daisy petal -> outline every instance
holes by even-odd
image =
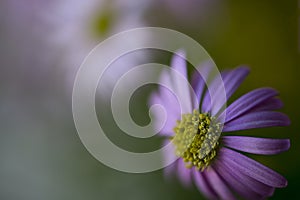
[[[204,113],[209,112],[211,107],[211,96],[210,92],[214,91],[217,84],[216,85],[217,80],[220,80],[219,74],[219,72],[215,66],[212,60],[205,62],[204,66],[207,66],[207,70],[204,69],[206,68],[197,68],[203,79],[203,80],[207,87],[203,89],[203,93],[200,99],[203,98],[202,102],[201,103],[201,112]]]
[[[172,75],[172,79],[176,93],[176,95],[178,98],[181,104],[183,113],[191,113],[192,111],[192,102],[197,101],[195,96],[191,94],[190,87],[187,76],[187,69],[185,57],[185,52],[183,51],[178,51],[172,58],[171,63],[171,67],[175,70],[182,75],[185,80],[179,79],[178,75],[173,74],[175,73],[170,74]]]
[[[221,72],[220,76],[219,74],[215,72],[212,74],[216,74],[213,81],[212,82],[208,84],[208,88],[205,94],[203,101],[203,112],[209,112],[211,111],[213,116],[215,114],[214,112],[215,110],[219,110],[226,102],[226,92],[224,80],[227,75],[228,77],[229,72],[227,71],[223,72]],[[223,87],[223,91],[221,90]]]
[[[234,169],[240,171],[249,176],[257,180],[258,181],[263,183],[272,187],[280,188],[288,186],[287,185],[287,180],[282,176],[276,172],[265,166],[239,153],[224,147],[224,148],[220,149],[220,153],[222,150],[222,152],[227,155],[223,157],[225,162],[226,162]]]
[[[230,147],[230,148],[249,153],[265,155],[269,155],[281,153],[281,152],[286,151],[290,148],[290,140],[288,139],[280,139],[260,138],[251,137],[237,136],[223,136],[222,139],[224,146]]]
[[[235,191],[244,198],[251,200],[254,199],[263,199],[263,196],[259,194],[258,194],[252,190],[251,189],[251,188],[235,176],[231,174],[227,168],[220,162],[216,161],[215,167],[218,172],[223,179],[226,180],[227,184]]]
[[[203,172],[201,172],[194,167],[192,171],[193,172],[193,176],[196,186],[200,192],[201,191],[204,194],[206,198],[211,199],[218,199],[217,196],[211,187],[206,179],[205,175],[205,171]]]
[[[191,169],[189,169],[185,166],[185,162],[181,159],[179,159],[177,163],[178,163],[177,166],[177,171],[178,177],[183,185],[184,186],[188,188],[189,187],[190,187],[192,182],[191,177]]]
[[[153,117],[154,123],[153,121],[155,131],[159,131],[159,135],[164,136],[171,136],[175,133],[173,133],[173,129],[176,124],[176,120],[180,119],[179,117],[174,114],[169,104],[163,103],[162,98],[160,98],[160,95],[155,92],[154,92],[151,97],[149,102],[150,106],[157,104],[162,106],[165,109],[166,113],[166,119],[165,123],[161,129],[162,124],[161,124],[164,119],[165,116],[162,112],[161,114],[161,110],[153,110],[154,118]]]
[[[152,110],[154,116],[153,121],[154,127],[154,131],[159,131],[159,133],[158,134],[162,136],[172,136],[171,132],[167,133],[162,133],[160,130],[161,126],[160,122],[164,121],[164,115],[158,110]],[[157,92],[153,92],[150,98],[149,102],[149,106],[152,106],[157,104],[163,106],[161,103],[161,101],[159,95],[158,96]]]
[[[212,70],[212,66],[211,62],[205,62],[197,67],[195,72],[193,73],[191,81],[191,84],[196,96],[197,100],[194,104],[193,107],[193,109],[199,109],[199,105],[204,91],[206,82],[211,70]]]
[[[217,82],[219,82],[217,85],[216,91],[214,91],[211,102],[211,106],[210,111],[213,116],[216,116],[222,108],[226,103],[228,99],[227,97],[226,82],[226,81],[231,74],[231,72],[229,71],[222,71],[221,74],[221,79]],[[224,123],[224,120],[223,121]]]
[[[247,76],[249,73],[249,68],[244,66],[242,66],[235,69],[231,72],[224,78],[224,82],[226,91],[226,98],[229,99],[236,90],[241,84]]]
[[[174,146],[172,145],[171,145],[167,147],[170,147],[163,150],[163,155],[164,161],[166,164],[171,162],[171,161],[176,159],[176,155],[174,154],[175,150]],[[176,170],[176,166],[178,161],[177,159],[175,162],[168,166],[164,168],[163,172],[166,179],[170,179],[170,178]],[[170,140],[166,139],[165,139],[163,143],[163,147],[167,146],[170,142]]]
[[[254,108],[261,103],[268,99],[277,95],[278,95],[278,92],[273,89],[269,88],[261,88],[252,91],[244,95],[232,103],[226,110],[226,118],[225,122],[228,122],[240,116],[246,112]]]
[[[241,180],[245,186],[249,187],[252,191],[264,197],[271,196],[273,195],[274,189],[274,188],[267,185],[256,180],[249,176],[244,173],[244,171],[241,171],[238,169],[233,168],[230,163],[226,162],[226,159],[223,158],[226,157],[226,154],[221,151],[220,150],[219,156],[217,161],[222,164],[222,168],[226,169],[229,174],[234,177],[238,180]]]
[[[206,171],[207,177],[207,179],[210,184],[214,190],[218,195],[221,198],[219,199],[227,200],[231,200],[236,199],[235,197],[230,190],[226,184],[222,179],[218,173],[211,167]]]
[[[222,79],[215,77],[219,80],[218,81],[214,80],[213,83],[207,87],[211,87],[210,91],[214,92],[215,96],[214,98],[216,102],[212,103],[217,105],[218,106],[213,106],[213,110],[212,111],[213,115],[217,114],[226,102],[232,95],[240,85],[247,76],[249,73],[249,69],[246,67],[239,67],[231,71],[226,71],[221,73],[222,77]],[[211,107],[211,97],[208,91],[206,91],[203,102],[205,106],[204,111],[205,112],[206,112],[210,111]],[[225,90],[225,94],[221,90],[223,87]],[[226,95],[225,97],[219,95]],[[221,86],[224,84],[224,87]]]
[[[267,111],[270,111],[279,109],[283,107],[283,104],[281,100],[277,98],[271,98],[259,104],[252,109],[251,110],[250,112]]]
[[[172,81],[168,70],[163,70],[161,74],[161,76],[159,82],[162,85],[159,85],[159,97],[161,98],[161,102],[165,104],[163,105],[168,105],[168,112],[173,112],[173,114],[180,118],[181,112],[180,114],[180,109],[178,109],[179,105],[179,103],[174,93],[172,92],[176,92],[173,81]]]
[[[187,77],[187,69],[185,57],[186,57],[185,53],[186,52],[182,50],[178,50],[173,56],[171,60],[171,67],[175,70],[182,74],[186,79]]]
[[[269,111],[264,111],[260,112],[256,112],[247,114],[237,118],[229,122],[224,124],[223,132],[252,129],[255,128],[259,128],[275,126],[288,126],[290,123],[289,118],[285,115],[281,113],[277,112]]]

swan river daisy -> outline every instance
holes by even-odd
[[[273,195],[275,188],[282,188],[287,186],[287,181],[284,177],[273,170],[246,156],[242,152],[260,155],[272,155],[280,153],[289,149],[290,145],[289,139],[262,138],[245,136],[230,136],[227,132],[277,126],[287,126],[291,123],[285,114],[275,111],[284,105],[278,97],[278,92],[271,88],[260,88],[252,91],[242,96],[225,108],[213,109],[212,102],[213,91],[217,93],[220,89],[218,79],[213,77],[211,84],[205,85],[212,70],[212,65],[208,63],[199,66],[201,73],[194,72],[189,83],[195,95],[174,76],[166,71],[162,72],[158,83],[167,83],[174,86],[175,93],[185,92],[184,98],[181,103],[183,109],[178,108],[176,96],[163,86],[159,86],[158,91],[153,92],[150,98],[150,105],[159,104],[164,107],[167,115],[166,122],[158,134],[166,138],[164,144],[172,143],[173,149],[164,153],[164,159],[177,158],[175,162],[164,169],[166,175],[176,174],[180,181],[186,186],[190,186],[193,182],[202,194],[208,199],[264,199]],[[238,67],[238,68],[221,72],[221,79],[224,85],[226,100],[230,98],[249,73],[248,67]],[[183,50],[172,57],[171,67],[188,80],[187,69]],[[154,113],[154,126],[161,118],[160,113]]]

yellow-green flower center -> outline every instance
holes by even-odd
[[[209,165],[216,155],[219,144],[220,128],[221,124],[216,122],[215,118],[210,116],[206,113],[201,113],[200,114],[198,110],[194,110],[192,114],[183,114],[181,121],[177,121],[177,125],[174,129],[175,135],[172,141],[175,146],[175,152],[178,157],[182,157],[186,163],[188,167],[196,166],[199,170],[203,170]]]

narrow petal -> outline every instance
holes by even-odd
[[[210,85],[207,87],[211,87],[209,91],[213,92],[213,94],[209,94],[208,90],[204,96],[204,100],[203,102],[206,108],[202,110],[206,112],[210,111],[211,108],[212,110],[212,114],[214,115],[218,113],[222,107],[226,102],[232,95],[240,85],[247,76],[249,73],[249,68],[241,66],[231,71],[226,71],[222,73],[222,84],[220,83],[221,79],[219,78]],[[222,93],[222,88],[225,88],[225,95],[223,91]],[[210,99],[214,99],[213,103],[211,102],[212,100]],[[216,105],[214,106],[210,105],[212,104]],[[221,86],[224,85],[224,87]]]
[[[199,107],[201,100],[202,96],[204,92],[205,87],[207,78],[209,75],[212,69],[212,63],[208,61],[198,66],[192,76],[191,83],[193,89],[195,93],[197,100],[194,104],[193,109],[199,109]]]
[[[210,112],[212,108],[213,107],[214,107],[217,102],[218,104],[217,94],[219,92],[220,88],[222,88],[224,89],[223,93],[226,97],[226,92],[224,82],[223,80],[227,73],[223,73],[223,71],[220,75],[218,72],[214,71],[212,71],[210,75],[210,76],[214,76],[213,80],[210,83],[209,80],[206,80],[207,85],[207,89],[205,92],[202,104],[202,112]],[[225,97],[223,97],[223,101],[227,101],[225,99]],[[208,77],[207,79],[209,79]],[[222,86],[223,84],[223,87]]]
[[[270,98],[275,96],[279,93],[273,89],[269,88],[261,88],[252,91],[244,95],[232,103],[226,110],[226,118],[225,122],[228,122],[240,116],[248,111],[252,109],[256,106]]]
[[[180,105],[174,93],[176,90],[173,82],[171,79],[171,77],[169,71],[165,70],[163,70],[161,74],[161,76],[159,82],[160,86],[159,84],[159,97],[161,98],[161,102],[165,104],[163,105],[169,105],[169,108],[171,109],[167,110],[180,117],[181,113],[180,114],[180,109],[176,109],[181,106]]]
[[[274,188],[267,185],[258,181],[247,175],[242,171],[231,166],[230,162],[226,162],[226,157],[225,159],[223,158],[227,155],[221,151],[220,150],[219,156],[217,160],[217,162],[222,164],[222,168],[226,169],[227,172],[232,176],[239,180],[246,186],[251,190],[256,193],[263,197],[265,197],[272,196],[274,192]]]
[[[208,60],[210,61],[207,61],[199,67],[197,69],[198,72],[202,77],[204,83],[207,87],[211,87],[211,84],[209,83],[218,71],[216,73],[216,68],[213,66],[215,66],[212,60]],[[200,101],[201,103],[201,113],[208,112],[210,108],[210,95],[208,91],[206,90],[205,92],[205,85],[202,92],[202,95],[200,96],[200,100],[203,98],[202,102]]]
[[[226,80],[228,80],[228,76],[229,78],[232,72],[228,71],[222,71],[221,74],[221,79],[219,79],[216,90],[211,97],[211,107],[210,109],[211,115],[216,116],[220,111],[226,103],[228,99],[227,90],[226,88],[227,86]],[[225,121],[223,120],[219,120],[223,122]]]
[[[170,147],[168,148],[164,148],[163,150],[163,154],[164,164],[167,164],[176,159],[175,151],[175,147],[172,145],[171,145],[167,147]],[[163,172],[166,179],[170,179],[174,173],[175,171],[176,173],[176,168],[178,160],[175,161],[175,162],[168,166],[164,168]],[[163,142],[163,147],[167,146],[170,142],[170,140],[169,139],[165,139]]]
[[[229,99],[241,84],[248,75],[250,71],[248,67],[242,66],[239,67],[235,69],[224,78],[224,82],[226,91],[226,98]]]
[[[216,194],[213,190],[211,186],[209,184],[207,180],[205,175],[205,171],[203,172],[201,172],[194,167],[192,171],[195,184],[199,191],[201,191],[207,199],[212,199],[210,200],[217,199],[218,199]]]
[[[185,51],[181,50],[178,50],[173,56],[171,60],[171,67],[175,70],[182,74],[186,79],[187,77],[187,67],[185,58],[186,56]]]
[[[172,136],[171,132],[167,133],[161,132],[161,123],[165,121],[164,116],[159,110],[152,110],[154,117],[153,119],[154,131],[158,132],[159,135],[164,136]],[[150,107],[157,104],[163,106],[160,99],[159,94],[158,96],[157,92],[153,92],[151,96],[149,101],[149,105]],[[165,125],[166,124],[162,125],[165,126]]]
[[[191,186],[192,181],[191,176],[191,169],[187,168],[185,165],[184,161],[181,159],[179,159],[178,162],[177,167],[177,171],[178,177],[183,185],[183,186],[187,187],[187,188]]]
[[[222,138],[222,142],[225,146],[241,151],[249,153],[265,155],[269,155],[276,154],[286,151],[290,148],[290,140],[288,139],[279,139],[259,138],[252,137],[236,136],[223,136]]]
[[[153,120],[155,121],[153,122],[155,131],[159,131],[159,135],[166,136],[171,136],[175,133],[173,133],[173,129],[176,124],[176,120],[180,119],[179,116],[175,115],[173,110],[172,109],[169,104],[164,103],[160,97],[160,95],[155,92],[154,92],[151,97],[149,102],[150,106],[157,104],[162,106],[165,110],[166,114],[166,120],[164,125],[162,126],[162,124],[165,119],[164,120],[165,115],[159,111],[162,111],[160,110],[154,110],[153,112],[154,116]]]
[[[277,98],[273,97],[274,98],[270,98],[254,107],[254,108],[249,111],[251,112],[266,111],[270,111],[279,109],[283,107],[283,104],[281,100]]]
[[[280,188],[288,186],[287,185],[287,180],[282,176],[276,172],[265,166],[239,153],[224,147],[219,151],[227,155],[223,157],[225,162],[227,162],[232,168],[236,170],[241,171],[245,174],[257,180],[258,181],[263,183],[272,187]]]
[[[231,191],[228,187],[227,185],[222,179],[216,171],[211,167],[208,169],[207,170],[207,179],[210,184],[211,185],[213,189],[222,200],[232,200],[236,199],[234,195],[233,195]]]
[[[185,57],[185,52],[183,51],[178,51],[173,57],[171,61],[171,67],[181,75],[183,77],[179,78],[177,74],[171,73],[172,77],[172,81],[173,81],[176,92],[176,96],[177,96],[181,104],[183,113],[191,113],[192,111],[192,102],[196,101],[197,100],[192,98],[196,98],[193,94],[193,97],[190,89],[191,87],[188,80],[187,73],[187,67]]]
[[[284,114],[277,112],[267,111],[263,111],[261,112],[256,112],[247,114],[233,120],[228,123],[224,124],[223,132],[235,131],[240,130],[244,130],[256,128],[270,127],[275,126],[288,126],[290,123],[289,118]]]
[[[231,174],[229,170],[227,169],[225,165],[224,165],[220,162],[216,161],[216,164],[214,165],[216,169],[220,175],[232,189],[244,198],[247,199],[251,200],[256,199],[263,199],[263,196],[255,192],[247,185],[242,181],[244,180],[239,179],[235,176]]]

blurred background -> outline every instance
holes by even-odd
[[[290,116],[292,123],[290,127],[245,131],[244,135],[258,135],[266,137],[291,138],[291,150],[276,156],[255,156],[256,159],[284,175],[289,181],[288,188],[277,189],[272,199],[289,199],[298,194],[299,182],[300,152],[298,124],[300,105],[299,85],[300,62],[299,6],[296,0],[285,1],[257,0],[252,1],[212,0],[138,0],[62,0],[0,0],[0,199],[149,199],[202,199],[201,195],[196,188],[185,188],[175,179],[168,181],[164,180],[162,170],[146,174],[127,174],[106,167],[90,155],[80,141],[73,122],[71,105],[72,86],[77,70],[87,53],[97,44],[113,34],[135,27],[156,26],[177,30],[195,39],[205,48],[214,60],[219,69],[232,68],[242,64],[250,66],[252,72],[233,98],[258,87],[271,86],[280,91],[280,96],[285,104],[283,111]],[[111,116],[107,113],[107,118],[102,121],[111,134],[109,137],[118,145],[131,150],[146,151],[160,147],[160,139],[155,137],[146,142],[126,136],[111,122]],[[150,89],[145,86],[144,90],[138,90],[133,98],[135,105],[131,110],[133,118],[140,124],[149,122],[146,100]],[[115,65],[123,69],[150,60],[167,64],[170,59],[170,54],[151,53],[143,52],[129,57]],[[102,98],[106,93],[97,94],[97,111],[102,112]],[[150,35],[136,40],[153,39]]]

